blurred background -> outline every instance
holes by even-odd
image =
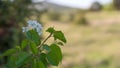
[[[61,64],[57,67],[50,67],[53,68],[120,68],[120,17],[120,0],[0,0],[0,54],[4,53],[7,49],[11,48],[17,45],[20,45],[21,41],[21,40],[25,38],[22,32],[21,27],[25,26],[27,21],[30,20],[36,20],[40,22],[43,26],[44,27],[43,31],[47,29],[49,27],[55,27],[55,29],[60,30],[64,32],[67,39],[67,44],[64,45],[66,46],[62,46],[63,58],[63,60]],[[6,63],[7,61],[7,57],[4,57],[4,59],[0,61],[0,66]],[[44,32],[43,32],[43,38],[48,34]],[[47,42],[51,42],[50,40]]]

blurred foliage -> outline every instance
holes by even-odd
[[[113,0],[114,7],[118,10],[120,10],[120,0]]]
[[[108,4],[103,5],[103,6],[102,10],[105,11],[109,11],[120,10],[120,0],[113,0],[113,2]]]
[[[98,2],[94,2],[91,6],[90,10],[93,11],[98,11],[102,10],[102,5]]]
[[[48,12],[49,19],[52,20],[59,21],[60,19],[61,14],[56,12]]]
[[[79,10],[75,16],[74,15],[74,20],[73,20],[76,24],[83,25],[88,25],[87,19],[85,17],[86,11],[83,10]]]
[[[87,11],[85,10],[77,10],[79,9],[73,10],[71,7],[71,10],[67,10],[63,12],[58,11],[60,12],[51,11],[47,11],[44,15],[45,16],[46,16],[48,20],[53,21],[58,21],[68,23],[66,22],[73,23],[74,23],[78,25],[78,24],[81,25],[88,25],[88,22],[85,16],[85,15]],[[45,15],[45,14],[46,14],[47,15]]]
[[[8,49],[14,46],[14,45],[18,45],[20,42],[20,41],[23,37],[21,34],[21,28],[20,26],[25,22],[26,18],[29,18],[35,11],[36,13],[36,10],[31,8],[30,7],[31,3],[32,5],[32,0],[0,0],[0,39],[1,37],[0,41],[0,45],[1,43],[0,48],[0,53],[2,53]]]
[[[111,11],[115,10],[113,3],[109,3],[111,4],[107,4],[103,6],[103,11]]]

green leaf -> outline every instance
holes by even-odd
[[[34,42],[30,42],[30,48],[33,54],[37,54],[38,52],[38,50],[36,44]]]
[[[64,44],[62,42],[58,42],[57,44],[63,46]]]
[[[65,43],[66,43],[66,39],[64,35],[61,31],[55,31],[54,34],[54,38],[55,40],[58,39],[64,42]]]
[[[54,31],[55,31],[53,27],[51,27],[46,30],[46,31],[50,33],[54,33]]]
[[[37,64],[37,68],[45,68],[44,64],[40,61],[38,61]]]
[[[8,56],[16,52],[16,49],[8,49],[6,52],[1,55],[0,54],[0,58],[5,57],[3,56]]]
[[[47,67],[48,63],[46,58],[46,54],[42,53],[40,55],[40,62],[41,60],[46,67]]]
[[[37,44],[35,45],[39,45],[41,43],[39,35],[35,30],[31,30],[26,33],[28,39],[34,42],[35,43]]]
[[[7,65],[6,63],[7,68],[17,68],[15,65],[15,63],[17,59],[17,57],[13,55],[11,56],[8,57]]]
[[[37,59],[35,58],[33,62],[32,61],[33,67],[31,68],[37,68]]]
[[[54,39],[57,40],[58,39],[65,43],[67,42],[65,37],[63,33],[61,31],[57,31],[52,27],[51,27],[46,30],[46,31],[50,33],[53,33]]]
[[[33,67],[31,68],[45,68],[45,66],[42,61],[40,61],[35,58],[33,62]]]
[[[58,66],[59,62],[61,62],[62,58],[62,53],[60,47],[55,44],[53,44],[50,46],[51,50],[47,55],[47,60],[48,58],[49,63],[55,66]]]
[[[16,66],[19,67],[23,65],[24,63],[25,65],[25,63],[28,59],[30,56],[31,55],[25,52],[23,52],[19,54],[19,57],[16,63]]]
[[[46,43],[44,46],[43,44],[43,49],[44,49],[48,52],[50,52],[51,49],[50,48]]]
[[[21,49],[27,48],[26,47],[28,44],[28,39],[27,41],[26,39],[22,41],[21,45]]]
[[[21,49],[22,48],[18,45],[16,45],[15,48],[20,51]]]

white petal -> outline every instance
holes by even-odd
[[[42,29],[38,28],[36,30],[40,36],[42,33]]]
[[[26,23],[28,23],[28,27],[24,27],[23,30],[23,32],[26,32],[32,29],[35,29],[38,33],[40,36],[42,33],[41,29],[42,31],[42,25],[35,20],[30,20]]]
[[[40,35],[43,33],[41,32],[37,33]]]
[[[29,29],[28,27],[22,27],[22,32],[26,32],[30,30]]]

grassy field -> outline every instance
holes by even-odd
[[[74,23],[70,23],[54,22],[49,22],[45,24],[45,29],[50,26],[54,26],[56,29],[61,30],[64,32],[67,39],[67,43],[66,45],[62,47],[62,50],[64,55],[63,60],[59,67],[56,68],[120,68],[120,34],[120,12],[115,11],[113,12],[99,12],[93,13],[91,12],[86,14],[86,17],[90,25],[86,26],[75,25]],[[51,68],[55,68],[57,67],[53,67]]]

